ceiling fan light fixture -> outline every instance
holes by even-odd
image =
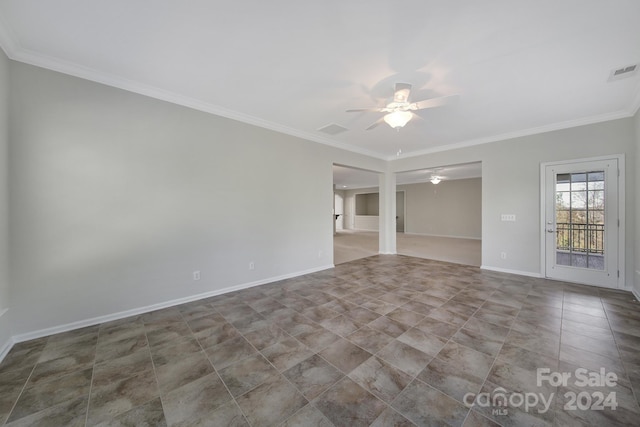
[[[432,176],[430,180],[431,183],[435,185],[436,185],[441,182],[441,178],[437,176]]]
[[[400,127],[404,127],[409,121],[412,117],[412,113],[409,111],[394,111],[384,116],[384,121],[391,127],[395,129]]]

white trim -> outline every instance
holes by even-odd
[[[0,347],[0,362],[2,362],[13,346],[15,342],[14,343],[13,337],[9,336],[8,337],[6,341],[7,342],[2,343]],[[0,318],[9,312],[9,308],[6,308],[1,310],[0,311]],[[10,331],[10,327],[8,326],[6,327],[7,331]],[[6,325],[10,325],[9,321]]]
[[[622,110],[615,112],[592,116],[579,119],[562,122],[501,134],[450,144],[437,146],[421,150],[409,152],[400,156],[392,155],[385,158],[385,160],[392,162],[396,160],[458,149],[464,148],[528,136],[593,124],[625,118],[633,117],[640,104],[640,91],[638,97],[638,106],[633,105],[627,110]]]
[[[537,278],[544,278],[538,273],[531,272],[502,268],[484,265],[480,265],[480,269],[498,272],[517,275],[530,277]]]
[[[405,233],[406,235],[407,217],[407,211],[406,207],[407,191],[403,189],[398,189],[398,185],[396,181],[396,200],[397,202],[397,194],[399,193],[403,193],[403,229],[400,233]],[[396,202],[395,212],[395,217],[399,217],[397,214],[398,208],[397,204]],[[397,218],[396,221],[396,233],[399,233],[397,230]],[[396,180],[397,178],[397,173],[396,175]],[[397,245],[397,240],[396,242],[396,247]]]
[[[635,278],[627,289],[632,292],[638,301],[640,301],[640,289],[637,288],[636,285],[640,285],[640,270],[635,270]]]
[[[11,350],[16,342],[13,338],[14,337],[9,337],[7,341],[4,343],[0,349],[0,361],[1,363]]]
[[[313,273],[333,268],[333,264],[323,266],[303,271],[269,278],[203,293],[137,308],[69,323],[48,328],[16,335],[12,337],[13,343],[17,343],[72,330],[116,320],[149,312],[195,301],[231,292],[249,288],[286,279]]]
[[[545,210],[546,172],[546,167],[551,166],[597,161],[616,160],[618,165],[619,174],[618,179],[618,218],[620,222],[618,230],[618,269],[619,275],[616,289],[624,290],[630,288],[626,282],[626,189],[625,183],[626,179],[625,154],[613,154],[608,155],[586,158],[565,160],[540,163],[540,186],[539,190],[540,196],[540,273],[541,277],[547,277],[546,270],[546,253],[545,220],[546,214]]]
[[[635,116],[635,115],[640,109],[640,91],[638,91],[634,100],[631,107],[631,116]]]
[[[128,91],[134,93],[216,115],[315,142],[379,159],[385,160],[386,155],[363,148],[340,142],[311,133],[229,109],[198,99],[186,96],[160,88],[106,73],[88,67],[39,54],[23,49],[9,49],[5,50],[8,57],[13,60],[46,69]],[[1,38],[0,42],[5,42]]]
[[[380,255],[398,255],[398,253],[396,252],[383,252],[381,251],[377,253]]]
[[[480,237],[455,236],[449,235],[443,235],[424,233],[405,232],[402,234],[411,235],[429,237],[437,237],[450,238],[457,239],[478,240],[482,240],[482,238]]]
[[[197,110],[217,115],[337,148],[383,160],[390,161],[490,143],[564,129],[630,117],[634,116],[640,106],[640,91],[636,96],[629,108],[610,113],[592,116],[511,132],[419,150],[397,156],[372,151],[368,149],[337,141],[304,131],[228,109],[214,104],[147,85],[77,64],[44,55],[25,49],[17,43],[14,35],[10,33],[9,26],[0,20],[0,46],[8,57],[13,60],[99,83]]]

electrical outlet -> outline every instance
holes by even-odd
[[[255,269],[255,265],[253,261],[252,261],[250,262],[249,263],[249,270],[253,270]]]
[[[196,281],[200,280],[201,276],[201,275],[200,271],[194,271],[193,274],[193,280]]]
[[[507,259],[507,253],[505,252],[501,252],[500,255],[501,259],[503,259],[503,260]]]

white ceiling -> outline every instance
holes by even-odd
[[[484,0],[441,1],[431,0],[334,0],[312,1],[289,0],[179,1],[137,0],[0,0],[0,45],[12,59],[49,68],[294,135],[391,160],[400,149],[405,156],[633,115],[640,104],[640,72],[626,79],[607,82],[611,71],[640,61],[640,1],[634,0]],[[397,81],[413,84],[412,101],[458,93],[458,103],[424,111],[398,132],[383,124],[370,131],[363,130],[380,117],[380,113],[345,113],[346,108],[386,105]],[[334,122],[349,130],[334,136],[316,130]]]
[[[432,176],[436,175],[443,180],[453,180],[473,178],[478,178],[482,176],[481,162],[473,162],[464,164],[450,165],[404,172],[396,173],[396,184],[407,184],[428,182]],[[378,187],[378,173],[339,165],[333,165],[333,176],[334,184],[338,190],[346,190],[373,187]]]

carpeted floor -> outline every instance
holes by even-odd
[[[397,254],[474,266],[481,266],[481,240],[426,236],[397,233]],[[378,232],[341,230],[334,236],[334,264],[336,265],[355,260],[378,254]]]

